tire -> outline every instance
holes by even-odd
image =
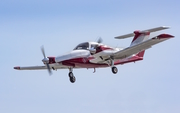
[[[112,71],[115,75],[118,71],[119,70],[115,67],[112,67]]]
[[[70,78],[74,76],[72,72],[69,72],[69,76]]]
[[[77,80],[76,79],[74,75],[73,77],[70,77],[70,82],[73,83]]]

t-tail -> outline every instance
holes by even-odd
[[[149,39],[150,33],[149,31],[134,31],[134,37],[132,41],[130,46],[134,46],[143,42]],[[144,56],[145,50],[142,50],[142,51],[136,54],[136,56],[137,56],[141,58],[145,57]]]
[[[139,60],[143,60],[144,54],[146,49],[148,49],[152,47],[152,46],[169,39],[175,37],[169,34],[162,34],[149,38],[150,34],[150,33],[166,29],[170,28],[166,26],[160,26],[162,27],[158,27],[145,30],[139,31],[135,31],[132,33],[127,34],[115,37],[115,39],[123,39],[131,37],[135,36],[134,37],[129,47],[126,48],[120,51],[119,51],[116,53],[115,54],[116,57],[114,58],[124,59],[122,58],[126,58],[129,60],[126,62],[133,62]]]
[[[141,43],[149,39],[150,32],[148,31],[134,31],[134,35],[135,34],[130,46],[133,46]]]

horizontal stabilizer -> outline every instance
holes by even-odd
[[[160,26],[162,27],[151,28],[153,29],[142,30],[141,32],[147,31],[150,32],[154,32],[166,29],[171,28],[166,26]],[[128,34],[115,37],[115,39],[122,39],[132,37],[136,34],[133,33],[130,33]]]

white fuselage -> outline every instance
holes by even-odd
[[[79,44],[73,51],[72,51],[63,55],[59,56],[55,58],[55,62],[59,63],[60,62],[73,59],[80,58],[86,58],[91,57],[89,56],[94,57],[90,59],[89,62],[94,63],[104,63],[101,61],[105,61],[103,60],[107,59],[115,53],[123,49],[121,48],[115,48],[109,47],[105,45],[94,42],[86,42],[84,43]],[[95,51],[97,50],[93,51],[94,53],[91,55],[92,51],[95,48],[93,47],[97,47],[98,46],[102,46],[107,49],[97,52]]]
[[[86,58],[90,56],[91,55],[89,50],[74,50],[70,52],[60,56],[56,57],[55,60],[57,62],[59,62],[72,59],[79,58],[84,58],[85,57]]]
[[[119,48],[113,48],[115,49],[110,49],[104,50],[93,55],[94,59],[91,59],[90,62],[93,63],[99,63],[103,60],[110,58],[110,56],[111,56],[115,53],[121,49]]]

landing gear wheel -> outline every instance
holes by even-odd
[[[70,82],[73,83],[77,80],[76,79],[72,72],[70,72],[69,75]]]
[[[70,82],[73,83],[77,80],[76,79],[74,75],[73,77],[70,77]]]
[[[119,70],[115,67],[112,67],[112,71],[115,75],[118,71]]]
[[[69,72],[69,76],[70,78],[74,76],[72,72]]]

